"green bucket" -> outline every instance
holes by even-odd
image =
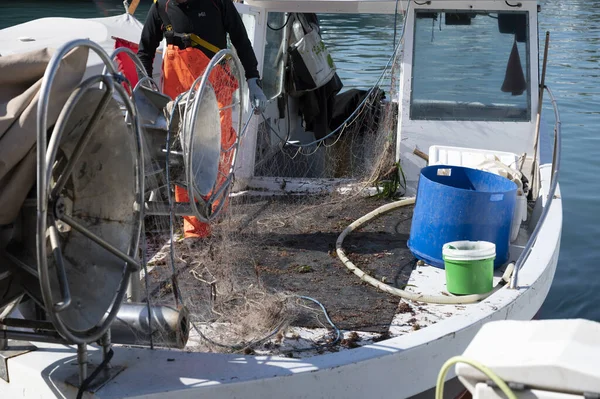
[[[495,251],[495,244],[490,242],[482,241],[457,241],[444,244],[442,252],[445,265],[447,290],[451,293],[459,295],[478,294],[486,293],[492,290],[493,286],[493,282]]]

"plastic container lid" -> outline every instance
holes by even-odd
[[[450,242],[443,245],[442,251],[444,259],[460,261],[478,260],[495,258],[496,254],[496,247],[494,243],[483,241],[453,241],[455,242]]]

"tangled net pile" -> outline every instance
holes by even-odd
[[[275,177],[286,194],[275,196],[261,195],[260,187],[241,187],[247,194],[234,193],[217,220],[210,222],[211,233],[208,237],[191,241],[182,239],[181,217],[160,216],[146,216],[144,253],[147,261],[146,283],[142,297],[151,303],[184,306],[189,310],[192,324],[192,333],[188,347],[192,350],[225,352],[240,351],[247,353],[286,353],[281,341],[298,339],[293,326],[309,326],[317,331],[308,346],[293,349],[319,351],[337,344],[342,335],[319,303],[304,297],[306,282],[320,279],[316,272],[319,260],[309,259],[311,246],[323,245],[325,255],[335,264],[334,247],[336,238],[349,222],[402,192],[403,175],[394,158],[396,141],[397,104],[393,101],[397,96],[400,54],[399,45],[382,71],[377,84],[368,90],[362,101],[347,119],[330,127],[324,138],[306,143],[291,141],[286,119],[274,121],[258,115],[258,134],[254,175],[269,179]],[[338,178],[343,184],[333,191],[298,195],[284,186],[299,180],[310,182],[313,178],[326,179]],[[166,200],[168,183],[162,174],[156,178]],[[231,105],[239,99],[237,89]]]

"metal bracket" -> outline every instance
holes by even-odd
[[[0,351],[0,377],[7,382],[9,382],[9,372],[8,363],[9,359],[16,357],[37,349],[37,347],[26,341],[9,341],[8,348]]]

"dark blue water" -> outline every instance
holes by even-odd
[[[600,1],[565,0],[542,2],[541,29],[550,31],[551,37],[547,83],[553,90],[558,99],[563,125],[563,155],[560,181],[564,208],[561,253],[554,283],[542,311],[542,317],[582,317],[600,321],[600,308],[596,306],[600,298],[600,279],[596,273],[600,255],[598,240],[600,233],[600,179],[597,174],[600,169],[600,137],[599,133],[600,113]]]
[[[542,31],[550,30],[551,34],[547,83],[557,96],[563,124],[563,150],[561,175],[560,179],[564,210],[561,253],[554,283],[540,315],[545,318],[581,317],[600,321],[600,308],[594,305],[600,301],[600,279],[596,273],[596,268],[600,262],[600,198],[600,155],[600,88],[600,0],[572,0],[540,1],[542,8],[540,18]],[[322,17],[322,30],[346,87],[355,86],[367,87],[375,83],[393,47],[394,35],[393,16],[346,16]],[[68,1],[0,0],[0,29],[36,18],[52,16],[85,17],[99,17],[123,13],[122,3],[117,0],[72,0]],[[150,0],[143,0],[135,15],[142,21],[150,5]],[[549,109],[544,109],[544,119],[548,124],[551,119]]]

